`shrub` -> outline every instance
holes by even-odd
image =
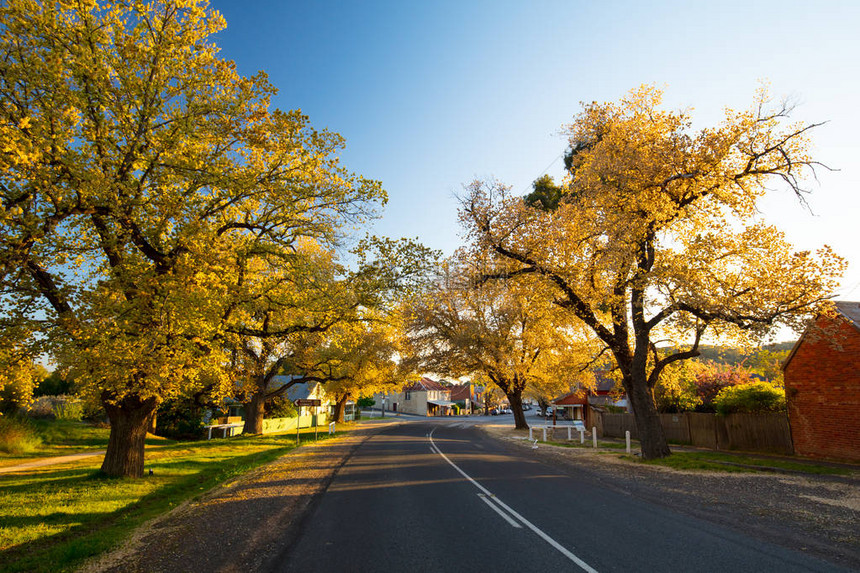
[[[204,434],[204,418],[203,407],[196,403],[192,398],[185,397],[162,403],[157,411],[155,433],[160,436],[180,440],[190,440],[202,438]]]
[[[767,382],[754,382],[741,385],[727,387],[721,390],[714,400],[714,406],[717,413],[724,415],[732,413],[754,413],[784,411],[786,406],[784,389]]]
[[[296,417],[298,414],[294,404],[288,399],[282,396],[276,396],[266,401],[264,405],[264,410],[266,418],[289,418]]]
[[[53,414],[55,419],[60,420],[81,421],[84,415],[84,406],[82,401],[65,396],[56,396],[62,400],[56,400],[53,405]]]
[[[28,420],[17,416],[0,416],[0,451],[11,454],[20,454],[32,452],[41,444],[41,439]]]
[[[76,397],[64,395],[58,395],[56,396],[41,396],[37,398],[27,407],[26,411],[29,416],[35,418],[51,418],[62,420],[80,421],[84,417],[85,411],[83,402]]]
[[[357,400],[356,405],[359,408],[370,408],[374,406],[375,402],[373,397],[362,396]]]

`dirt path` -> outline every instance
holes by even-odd
[[[40,467],[59,464],[76,461],[90,457],[105,455],[105,450],[100,451],[88,452],[43,458],[28,462],[19,464],[12,466],[0,467],[0,474],[5,473],[24,471]]]
[[[120,548],[81,569],[87,573],[145,573],[200,571],[225,573],[262,571],[288,549],[299,529],[302,520],[318,497],[326,488],[337,471],[361,443],[378,430],[392,423],[376,423],[356,430],[344,437],[306,445],[269,464],[226,484],[203,499],[182,506],[138,529],[132,538]]]

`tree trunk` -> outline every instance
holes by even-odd
[[[106,475],[114,477],[142,477],[144,473],[144,459],[145,437],[151,426],[158,404],[157,398],[151,397],[144,400],[137,396],[129,396],[116,403],[111,403],[103,398],[103,404],[111,425],[108,445],[101,469]]]
[[[345,420],[345,407],[349,397],[348,395],[344,395],[344,396],[337,398],[335,406],[335,421],[342,424]]]
[[[632,380],[626,387],[628,398],[633,409],[635,421],[639,436],[643,459],[649,459],[662,458],[671,455],[660,420],[652,394],[645,380]]]
[[[522,391],[506,394],[513,412],[515,423],[515,429],[528,429],[529,425],[526,421],[525,414],[522,407]]]
[[[263,433],[263,428],[265,397],[265,392],[257,392],[252,395],[250,401],[245,404],[245,418],[242,434],[253,434],[258,435]]]

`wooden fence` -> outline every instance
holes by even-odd
[[[765,452],[790,455],[794,452],[787,415],[783,413],[753,414],[732,414],[724,416],[713,414],[688,412],[679,414],[660,414],[660,418],[667,440],[679,443],[717,450],[736,450]],[[598,425],[604,436],[624,438],[626,431],[631,431],[631,438],[638,439],[638,434],[632,414],[599,413],[600,421]]]

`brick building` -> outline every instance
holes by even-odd
[[[835,302],[835,313],[820,315],[800,338],[783,365],[788,412],[795,453],[806,456],[860,461],[860,302]]]

